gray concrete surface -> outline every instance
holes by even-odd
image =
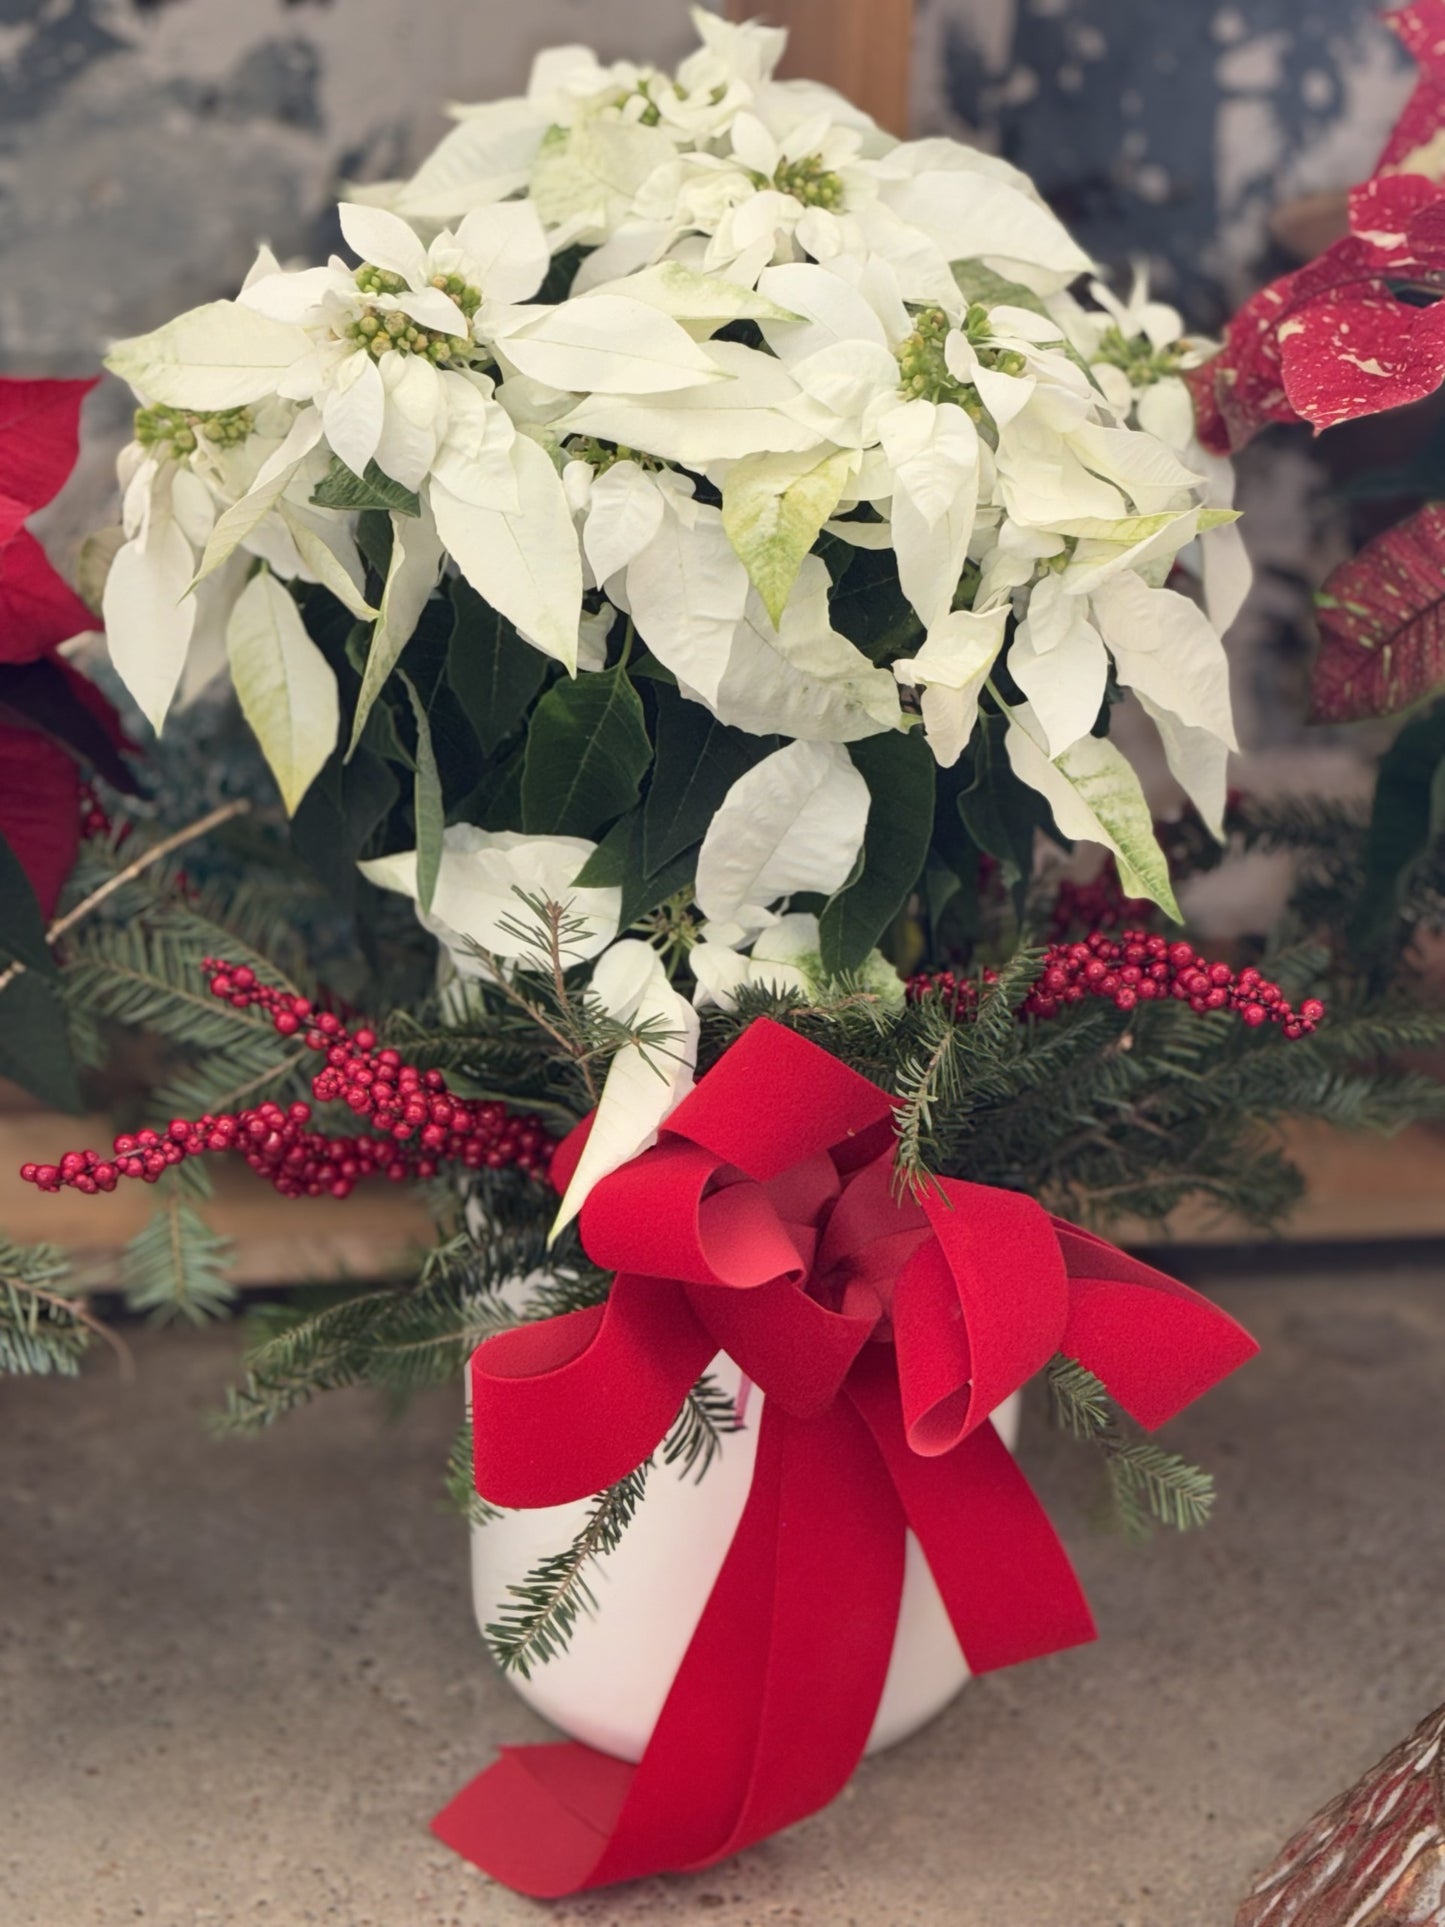
[[[301,1927],[497,1927],[547,1918],[446,1854],[425,1832],[426,1818],[503,1743],[541,1731],[484,1658],[470,1620],[461,1529],[435,1507],[436,1473],[454,1422],[453,1400],[431,1396],[388,1425],[365,1395],[336,1395],[256,1444],[207,1444],[200,1426],[234,1366],[235,1331],[141,1336],[139,1380],[127,1386],[99,1362],[81,1382],[0,1386],[0,1759],[7,1822],[0,1848],[0,1921],[7,1927]],[[1400,1737],[1445,1691],[1440,1463],[1445,1436],[1445,1271],[1231,1281],[1218,1295],[1263,1339],[1265,1357],[1170,1430],[1174,1443],[1215,1466],[1224,1495],[1213,1531],[1135,1551],[1091,1537],[1082,1523],[1086,1460],[1033,1413],[1022,1456],[1074,1549],[1105,1633],[1099,1646],[977,1682],[933,1728],[864,1768],[832,1810],[706,1875],[616,1891],[551,1909],[559,1923],[697,1922],[726,1927],[1227,1927],[1247,1876],[1312,1808]]]

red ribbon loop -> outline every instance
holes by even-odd
[[[580,1216],[588,1255],[618,1273],[605,1306],[518,1328],[480,1346],[471,1363],[477,1489],[500,1505],[541,1507],[590,1494],[624,1476],[658,1449],[689,1387],[721,1350],[765,1393],[757,1462],[743,1518],[643,1758],[635,1769],[579,1745],[508,1750],[433,1822],[441,1838],[509,1886],[551,1897],[659,1871],[706,1866],[827,1803],[851,1775],[875,1718],[896,1631],[906,1528],[918,1537],[971,1669],[985,1672],[1093,1638],[1094,1625],[1065,1551],[988,1417],[1060,1349],[1090,1368],[1144,1425],[1159,1424],[1257,1349],[1244,1331],[1194,1292],[1011,1192],[947,1180],[920,1200],[896,1195],[891,1152],[892,1099],[828,1053],[767,1019],[755,1021],[668,1119],[657,1145],[596,1185]],[[564,1187],[588,1126],[559,1153],[554,1172]]]

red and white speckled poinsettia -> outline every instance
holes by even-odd
[[[54,568],[25,522],[59,492],[77,460],[79,410],[94,381],[0,379],[0,833],[22,867],[44,914],[48,916],[75,859],[79,838],[82,761],[126,779],[114,752],[123,744],[118,716],[101,692],[58,654],[61,644],[97,625],[96,618]]]
[[[1445,213],[1445,0],[1415,0],[1387,21],[1421,65],[1421,78],[1370,179],[1350,195],[1350,233],[1313,261],[1257,292],[1232,321],[1222,354],[1189,375],[1199,413],[1201,441],[1220,453],[1240,448],[1270,422],[1305,420],[1319,430],[1423,399],[1445,383]]]

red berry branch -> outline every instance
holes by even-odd
[[[169,1167],[210,1152],[237,1151],[284,1196],[347,1196],[360,1179],[380,1174],[393,1182],[434,1176],[445,1162],[473,1170],[514,1167],[531,1176],[545,1175],[556,1144],[536,1116],[514,1113],[498,1102],[461,1099],[449,1092],[442,1072],[408,1066],[394,1049],[378,1049],[375,1033],[365,1027],[350,1031],[335,1014],[315,1011],[310,999],[262,984],[250,968],[207,958],[211,993],[239,1010],[262,1009],[282,1037],[303,1036],[307,1048],[325,1055],[325,1064],[312,1079],[312,1094],[319,1103],[341,1101],[370,1127],[365,1134],[336,1136],[311,1128],[311,1105],[298,1100],[285,1107],[270,1101],[238,1112],[172,1120],[163,1132],[148,1130],[116,1136],[111,1158],[89,1150],[68,1152],[57,1164],[25,1163],[20,1176],[48,1192],[70,1187],[86,1194],[112,1191],[123,1177],[154,1184]]]
[[[1020,1008],[1020,1017],[1051,1018],[1065,1007],[1093,998],[1109,999],[1120,1011],[1130,1012],[1143,1002],[1171,999],[1185,1002],[1197,1013],[1231,1010],[1251,1029],[1274,1023],[1292,1040],[1312,1034],[1326,1013],[1319,999],[1305,999],[1296,1010],[1278,987],[1252,966],[1236,971],[1226,963],[1206,961],[1188,943],[1129,929],[1116,938],[1099,931],[1080,941],[1048,945],[1041,975]],[[908,997],[915,1002],[928,995],[941,995],[955,1017],[969,1016],[977,1005],[981,983],[946,970],[918,973],[908,981]],[[996,973],[985,969],[982,982],[995,981]]]

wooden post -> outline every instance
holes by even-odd
[[[786,77],[804,77],[827,83],[842,92],[900,138],[908,134],[913,0],[727,0],[727,15],[734,20],[758,19],[789,29],[789,44],[780,71]]]

